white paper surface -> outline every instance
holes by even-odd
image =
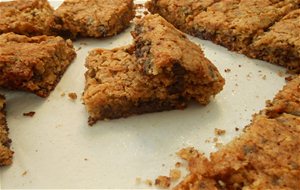
[[[2,189],[67,189],[74,188],[89,189],[93,188],[102,189],[106,188],[131,189],[150,188],[146,185],[136,185],[136,178],[153,179],[160,175],[167,175],[178,159],[174,152],[188,146],[193,146],[207,154],[217,150],[212,142],[207,144],[206,140],[214,138],[214,128],[226,129],[226,134],[219,140],[224,144],[240,133],[235,131],[236,127],[241,129],[246,125],[250,123],[251,115],[263,108],[267,99],[272,99],[275,94],[284,84],[284,77],[279,77],[277,72],[286,70],[284,69],[261,61],[249,59],[242,55],[230,52],[223,48],[209,42],[190,37],[193,42],[200,44],[206,55],[218,68],[226,81],[224,89],[208,106],[204,107],[191,103],[188,109],[181,111],[171,111],[134,116],[124,119],[99,122],[91,128],[87,123],[88,116],[80,98],[84,88],[85,58],[89,50],[99,47],[109,49],[131,43],[130,28],[116,37],[106,39],[82,39],[74,42],[76,49],[81,48],[77,53],[77,58],[69,68],[56,88],[47,99],[43,99],[29,93],[0,90],[7,98],[7,117],[10,130],[10,137],[13,141],[12,148],[15,152],[13,166],[0,169]],[[67,95],[71,92],[76,92],[79,98],[75,101],[71,101]],[[32,118],[23,116],[22,114],[31,111],[37,112]],[[56,7],[58,2],[52,2]],[[223,71],[230,68],[230,72]],[[66,96],[62,97],[63,92]]]

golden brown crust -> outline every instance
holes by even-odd
[[[182,33],[160,16],[156,14],[154,15],[148,15],[138,21],[134,32],[132,32],[135,42],[136,49],[135,53],[140,64],[142,64],[145,72],[152,75],[162,74],[169,75],[175,81],[180,81],[184,85],[185,91],[185,95],[197,100],[200,104],[207,104],[209,101],[211,96],[215,95],[222,90],[224,84],[224,80],[216,68],[205,56],[201,48],[192,42]],[[181,75],[181,79],[177,77]]]
[[[299,2],[296,0],[230,0],[225,0],[214,4],[207,9],[207,11],[202,12],[195,17],[192,25],[193,29],[192,33],[196,36],[211,40],[216,43],[224,46],[231,50],[242,52],[247,51],[249,45],[254,37],[264,32],[264,30],[271,26],[289,12],[299,7]]]
[[[43,35],[43,34],[47,35],[51,34],[49,30],[49,22],[53,14],[54,10],[50,5],[47,0],[15,0],[17,1],[4,2],[0,2],[0,34],[5,33],[12,32],[16,33],[30,36]]]
[[[151,13],[154,14],[156,13],[159,14],[176,27],[183,31],[187,31],[187,29],[188,23],[192,21],[196,15],[203,11],[208,7],[214,3],[220,1],[218,0],[151,0],[146,3],[146,6]]]
[[[256,58],[260,59],[284,66],[296,73],[300,73],[299,63],[300,59],[299,46],[299,10],[300,4],[299,0],[225,0],[212,2],[209,0],[205,1],[199,0],[152,0],[147,3],[147,6],[152,13],[158,13],[181,30],[195,36],[212,41],[217,44],[225,46],[230,50],[237,51],[246,55],[252,58]]]
[[[245,130],[243,134],[216,152],[212,153],[209,160],[201,154],[197,154],[189,160],[189,167],[191,174],[182,182],[175,189],[179,190],[190,189],[203,183],[207,186],[214,185],[207,189],[251,189],[255,190],[264,189],[298,189],[300,181],[300,153],[299,149],[300,141],[299,137],[300,133],[300,116],[298,113],[299,109],[300,87],[300,76],[290,82],[279,92],[271,103],[267,105],[267,108],[260,113],[254,116],[253,121]]]
[[[90,116],[90,124],[94,124],[98,120],[125,117],[136,114],[173,109],[183,109],[186,105],[186,100],[179,94],[170,94],[166,86],[170,85],[168,83],[162,84],[160,78],[165,76],[153,77],[143,74],[141,67],[136,61],[135,57],[129,52],[131,52],[131,47],[124,47],[111,50],[96,49],[90,52],[85,64],[88,69],[86,73],[86,84],[83,99]]]
[[[260,59],[276,64],[287,67],[289,69],[298,73],[300,73],[300,13],[300,9],[291,12],[278,22],[274,25],[266,32],[256,38],[255,38],[250,50],[247,54],[251,57]]]
[[[4,96],[0,95],[0,166],[6,166],[12,164],[13,153],[10,149],[11,140],[9,139],[8,134],[9,132],[6,121],[5,106],[5,100]]]
[[[47,97],[52,90],[53,90],[70,63],[75,58],[76,54],[71,41],[69,40],[65,41],[60,37],[43,36],[29,37],[10,33],[0,35],[0,86],[11,89],[18,89],[32,92],[42,97]]]
[[[54,17],[51,23],[52,31],[66,37],[74,38],[78,36],[89,37],[106,37],[115,35],[119,33],[129,26],[130,22],[133,18],[135,13],[133,5],[133,0],[109,0],[111,1],[103,0],[65,0],[61,6],[54,12]]]

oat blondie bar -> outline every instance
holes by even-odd
[[[123,30],[129,26],[130,22],[133,18],[135,13],[133,5],[133,0],[69,0],[65,0],[61,6],[54,12],[54,18],[51,24],[52,31],[62,36],[73,38],[78,36],[89,37],[106,37],[115,35]]]
[[[47,35],[51,34],[49,30],[49,23],[53,14],[54,10],[50,5],[47,0],[15,0],[17,1],[4,2],[0,2],[0,34],[5,33],[12,32],[25,35],[32,36],[45,34]]]
[[[0,95],[0,166],[6,166],[11,164],[12,163],[13,151],[10,150],[10,147],[11,141],[8,136],[9,130],[7,126],[6,119],[5,110],[5,100],[4,96]]]
[[[224,0],[219,2],[218,2],[207,8],[207,10],[198,14],[190,25],[191,31],[188,32],[195,36],[213,41],[213,42],[224,46],[233,51],[244,52],[248,50],[248,48],[254,37],[262,33],[280,19],[292,10],[299,8],[299,0]]]
[[[119,118],[129,116],[133,114],[137,114],[174,109],[181,109],[186,107],[186,99],[179,93],[171,95],[166,87],[169,84],[162,84],[160,78],[164,76],[151,76],[143,74],[141,65],[137,63],[136,59],[133,53],[132,47],[122,47],[111,50],[97,49],[91,51],[86,61],[86,66],[88,70],[85,75],[86,79],[86,84],[83,96],[83,100],[89,114],[89,124],[92,125],[98,120]]]
[[[0,35],[0,87],[23,90],[31,92],[43,97],[47,97],[57,84],[67,68],[76,55],[71,40],[66,41],[60,37],[46,36],[29,37],[12,33],[8,33]]]
[[[300,185],[300,127],[300,75],[284,87],[276,96],[272,102],[268,103],[267,108],[260,113],[254,116],[252,123],[246,127],[243,134],[216,152],[212,153],[209,160],[199,153],[189,159],[189,168],[191,172],[175,189],[179,190],[192,189],[201,189],[205,190],[218,189],[249,189],[253,190],[268,189],[299,189]]]
[[[187,36],[178,30],[159,15],[155,14],[156,15],[148,15],[137,21],[135,29],[132,33],[135,43],[135,54],[139,63],[143,66],[144,72],[150,75],[156,75],[160,74],[166,76],[166,79],[172,82],[169,91],[175,93],[183,93],[185,97],[196,100],[201,104],[206,104],[210,101],[210,97],[215,95],[221,91],[224,84],[224,80],[216,68],[204,55],[200,47],[190,41]]]
[[[287,67],[289,69],[298,73],[300,73],[300,13],[300,9],[291,12],[273,26],[266,32],[256,38],[251,46],[250,51],[246,54],[251,57],[260,59],[276,64]]]
[[[220,1],[218,0],[151,0],[146,3],[146,6],[151,13],[154,14],[156,13],[161,15],[163,17],[169,22],[182,31],[188,32],[187,31],[189,30],[185,27],[189,26],[186,24],[192,21],[196,15],[203,11],[208,7],[214,3]]]

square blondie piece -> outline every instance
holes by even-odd
[[[69,40],[65,41],[62,37],[44,36],[28,37],[23,35],[19,35],[12,33],[8,33],[0,35],[0,87],[11,89],[15,89],[28,91],[42,97],[47,97],[57,84],[69,65],[76,55],[71,41]]]
[[[187,31],[187,29],[188,23],[192,21],[196,15],[197,15],[201,12],[206,10],[207,8],[208,7],[214,3],[220,1],[218,0],[151,0],[146,3],[146,6],[151,13],[154,14],[158,14],[165,18],[166,20],[182,31]]]
[[[266,32],[254,39],[253,44],[251,44],[251,51],[247,54],[251,57],[261,59],[272,63],[287,67],[290,70],[295,72],[300,73],[300,13],[300,9],[291,12],[273,26]]]
[[[8,136],[9,130],[7,126],[6,120],[5,107],[5,97],[1,95],[0,96],[0,166],[6,166],[12,164],[13,153],[14,152],[10,150],[10,147],[11,141]]]
[[[0,34],[5,33],[12,32],[16,33],[30,36],[43,35],[43,34],[48,35],[50,34],[49,27],[49,23],[53,15],[54,10],[50,5],[47,0],[15,0],[17,1],[4,2],[0,2]]]
[[[212,41],[217,44],[225,46],[230,50],[241,52],[246,52],[254,37],[262,33],[280,19],[291,11],[299,7],[299,0],[223,0],[207,8],[207,10],[200,13],[196,16],[190,26],[191,30],[189,33],[195,36]]]
[[[69,0],[65,0],[61,6],[56,10],[55,10],[53,23],[52,21],[51,24],[52,31],[66,37],[75,38],[78,36],[89,37],[107,37],[115,35],[119,33],[129,26],[130,22],[133,18],[135,14],[133,3],[133,0]]]
[[[175,188],[176,190],[194,189],[208,190],[213,189],[251,189],[255,190],[264,189],[299,189],[300,181],[300,123],[300,114],[299,110],[300,104],[300,77],[298,76],[284,87],[276,96],[272,102],[268,103],[267,108],[260,113],[254,116],[253,121],[240,136],[216,152],[212,153],[209,160],[199,153],[192,156],[189,160],[189,168],[191,172],[189,176]]]
[[[125,117],[135,114],[139,114],[174,109],[181,109],[186,107],[186,99],[179,93],[176,94],[170,93],[166,86],[168,84],[161,84],[161,76],[155,77],[143,74],[141,65],[137,63],[136,59],[133,53],[132,47],[124,47],[111,50],[96,49],[91,51],[86,61],[86,66],[88,70],[85,75],[86,77],[86,83],[83,98],[84,103],[89,114],[89,124],[93,125],[97,120],[110,119]]]
[[[164,80],[168,80],[168,82],[172,84],[169,88],[170,92],[177,93],[182,93],[185,97],[196,100],[200,104],[205,104],[209,103],[211,97],[215,95],[221,91],[225,82],[215,66],[205,57],[203,52],[200,47],[189,40],[186,35],[178,30],[159,15],[155,14],[156,15],[148,15],[137,21],[135,29],[132,33],[135,43],[135,54],[140,65],[142,65],[145,73],[149,75],[162,75],[166,76]]]

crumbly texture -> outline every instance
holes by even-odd
[[[130,22],[133,18],[135,13],[133,5],[133,0],[69,0],[65,0],[61,6],[54,12],[54,17],[51,23],[51,27],[52,31],[60,35],[65,37],[74,38],[78,36],[89,37],[106,37],[115,35],[119,33],[129,26]]]
[[[163,17],[169,22],[171,23],[182,31],[188,31],[187,27],[188,25],[187,23],[191,22],[197,14],[198,14],[214,3],[220,1],[218,0],[151,0],[146,3],[146,6],[151,13],[154,14],[156,13],[161,15]]]
[[[155,180],[155,185],[160,188],[169,188],[171,184],[171,178],[166,176],[158,176]]]
[[[199,189],[203,190],[222,189],[251,189],[255,190],[264,189],[299,189],[300,177],[300,150],[299,152],[300,141],[299,137],[300,133],[300,116],[299,112],[300,104],[300,78],[299,76],[287,84],[282,91],[277,94],[273,101],[268,104],[266,109],[255,115],[251,124],[245,128],[245,132],[240,136],[218,151],[211,154],[209,161],[203,154],[198,153],[189,158],[189,168],[191,172],[175,189],[179,190],[188,189]]]
[[[142,67],[138,64],[132,51],[132,47],[124,47],[111,50],[96,49],[90,52],[85,64],[88,70],[85,75],[86,79],[86,84],[83,96],[83,100],[89,114],[89,123],[90,125],[94,124],[97,120],[110,119],[125,117],[135,114],[139,114],[174,109],[181,109],[186,107],[186,98],[182,97],[178,92],[177,94],[169,93],[167,86],[171,84],[162,84],[161,80],[164,76],[154,76],[145,75],[142,71]]]
[[[299,7],[299,0],[225,0],[214,4],[196,16],[191,24],[191,29],[190,33],[195,36],[213,41],[213,42],[224,46],[231,50],[240,52],[244,52],[248,50],[248,47],[254,37],[262,33],[289,12]]]
[[[135,29],[132,33],[136,46],[135,54],[138,60],[139,64],[143,66],[144,72],[150,75],[156,75],[161,74],[167,76],[164,80],[168,80],[173,83],[173,84],[170,90],[174,93],[182,93],[184,96],[197,101],[201,104],[206,104],[210,101],[210,97],[214,96],[221,91],[225,82],[215,66],[206,58],[205,58],[201,48],[192,42],[182,33],[160,16],[156,14],[154,15],[146,15],[144,18],[137,21]]]
[[[0,2],[0,34],[5,33],[12,32],[16,33],[30,36],[43,35],[43,34],[47,35],[51,34],[49,30],[49,23],[53,15],[54,10],[50,5],[47,0],[15,0],[17,1],[4,2]]]
[[[295,72],[300,73],[300,13],[300,9],[291,12],[273,26],[266,32],[256,38],[251,46],[251,51],[247,53],[250,57],[255,58],[261,59],[272,63],[287,67],[290,70]]]
[[[0,166],[6,166],[12,164],[13,155],[13,151],[10,150],[10,147],[11,141],[8,136],[9,130],[7,126],[6,120],[5,107],[5,100],[4,96],[0,95]]]
[[[76,55],[71,40],[66,41],[60,37],[44,36],[28,37],[11,33],[10,33],[0,35],[0,87],[23,90],[31,92],[43,97],[47,97],[52,90],[53,90],[67,68]]]

